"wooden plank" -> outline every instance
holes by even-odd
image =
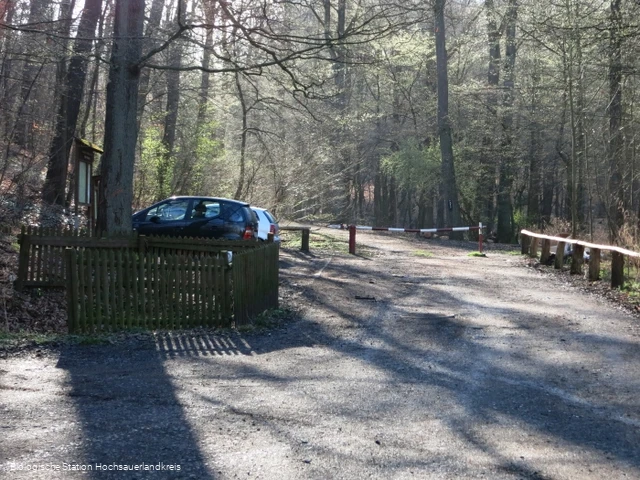
[[[309,252],[309,243],[310,229],[308,228],[303,228],[302,231],[302,241],[301,250],[304,252]]]
[[[126,273],[127,283],[126,293],[128,296],[129,301],[128,316],[128,322],[127,326],[129,329],[133,328],[136,322],[137,310],[137,291],[136,270],[135,266],[137,262],[137,252],[133,250],[125,250]]]
[[[86,252],[78,252],[78,255],[75,257],[77,261],[77,265],[74,265],[74,269],[77,274],[76,278],[77,282],[78,298],[79,302],[78,313],[78,322],[80,330],[84,333],[88,333],[87,318],[86,289],[87,291],[86,272],[86,257],[85,259]]]
[[[19,256],[19,263],[17,275],[17,279],[15,285],[16,290],[22,291],[28,278],[29,258],[31,245],[30,238],[32,238],[23,232],[19,238],[20,247]],[[24,232],[24,225],[22,228]]]
[[[187,255],[183,257],[183,263],[185,267],[184,286],[185,290],[183,300],[185,307],[185,314],[184,320],[186,329],[193,326],[193,283],[192,285],[193,270],[192,255]]]
[[[195,283],[195,298],[197,325],[202,327],[206,326],[206,317],[204,309],[204,300],[205,298],[203,294],[203,263],[205,259],[203,255],[201,254],[194,258],[196,266],[194,279]]]
[[[112,330],[116,330],[120,328],[121,304],[120,292],[117,284],[118,280],[118,275],[115,263],[115,254],[113,249],[108,249],[108,265],[110,285],[111,295],[109,296],[110,306],[110,321]]]
[[[86,280],[86,319],[87,329],[93,333],[95,330],[95,318],[94,320],[95,304],[96,284],[94,276],[94,262],[95,250],[88,249],[84,252],[85,262],[85,268],[84,273]]]
[[[597,249],[591,249],[590,253],[589,264],[589,280],[596,281],[600,279],[601,250]]]
[[[106,331],[110,331],[112,328],[111,320],[112,316],[112,312],[110,310],[110,304],[109,300],[110,292],[110,282],[109,278],[107,252],[106,250],[100,250],[100,260],[99,260],[101,268],[102,284],[102,303],[103,307],[102,316],[102,328]]]
[[[213,308],[214,326],[221,326],[221,308],[220,295],[221,275],[222,261],[220,256],[215,257],[212,265],[213,275],[212,283],[213,283]]]
[[[94,250],[93,253],[95,276],[95,294],[94,298],[95,306],[95,322],[97,331],[100,332],[103,330],[103,315],[104,309],[102,303],[102,297],[101,297],[103,286],[103,269],[100,260],[101,250]]]
[[[106,238],[81,237],[63,236],[47,236],[27,235],[31,243],[38,245],[47,245],[57,247],[72,247],[115,248],[134,248],[138,243],[131,238],[114,238],[110,239]]]
[[[65,250],[65,262],[67,265],[67,271],[69,272],[66,291],[67,299],[67,326],[69,333],[77,333],[77,311],[76,313],[77,298],[74,290],[77,283],[73,277],[74,252],[70,249]]]
[[[127,299],[129,294],[125,287],[126,278],[125,280],[122,249],[119,249],[114,252],[115,256],[117,275],[116,282],[117,280],[119,302],[119,326],[123,329],[127,327],[128,323],[127,313],[128,303]]]

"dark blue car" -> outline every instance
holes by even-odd
[[[230,240],[250,240],[257,239],[258,225],[258,219],[248,203],[229,199],[210,197],[181,196],[168,198],[134,214],[132,218],[133,229],[143,235],[157,235],[203,237]]]

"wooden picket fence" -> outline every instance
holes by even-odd
[[[200,327],[226,327],[245,325],[264,310],[278,307],[278,266],[279,248],[278,244],[247,241],[220,241],[208,239],[134,236],[125,238],[105,239],[79,235],[62,235],[58,232],[25,229],[19,238],[20,254],[17,289],[29,287],[66,287],[68,303],[68,328],[71,333],[101,333],[131,328],[154,329],[176,329]]]
[[[218,254],[205,254],[189,255],[140,253],[134,250],[88,249],[81,251],[70,249],[66,251],[69,276],[67,289],[68,307],[68,328],[71,333],[98,333],[131,328],[156,329],[175,329],[199,327],[229,327],[232,316],[229,277],[225,258]]]
[[[246,325],[257,315],[265,310],[278,307],[278,264],[279,248],[277,244],[269,243],[232,255],[231,263],[225,251],[211,252],[174,253],[162,251],[141,253],[133,249],[86,249],[82,251],[70,249],[65,252],[67,268],[68,327],[71,333],[100,333],[131,328],[154,329],[179,329],[199,327],[226,327]]]
[[[263,248],[247,251],[234,255],[232,264],[233,284],[234,317],[236,325],[244,325],[250,323],[251,319],[266,310],[278,305],[278,287],[279,279],[278,260],[279,250],[277,244],[269,244],[268,248]]]

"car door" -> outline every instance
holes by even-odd
[[[161,235],[176,236],[181,234],[188,222],[187,214],[190,210],[191,203],[191,199],[168,199],[153,206],[145,211],[139,212],[134,218],[134,229],[143,235]]]
[[[198,237],[219,238],[223,235],[224,227],[224,221],[221,215],[221,205],[220,201],[214,199],[200,198],[195,198],[190,208],[190,212],[183,231],[184,236]]]

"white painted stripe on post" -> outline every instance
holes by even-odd
[[[374,228],[370,226],[356,226],[356,229],[361,230],[371,230]]]
[[[469,229],[469,227],[456,227],[452,228],[452,231],[456,232],[457,231],[468,231]]]
[[[434,228],[430,228],[432,229],[420,229],[420,232],[423,233],[436,233],[438,229]]]
[[[405,232],[405,229],[403,228],[388,228],[388,231],[393,232]]]

